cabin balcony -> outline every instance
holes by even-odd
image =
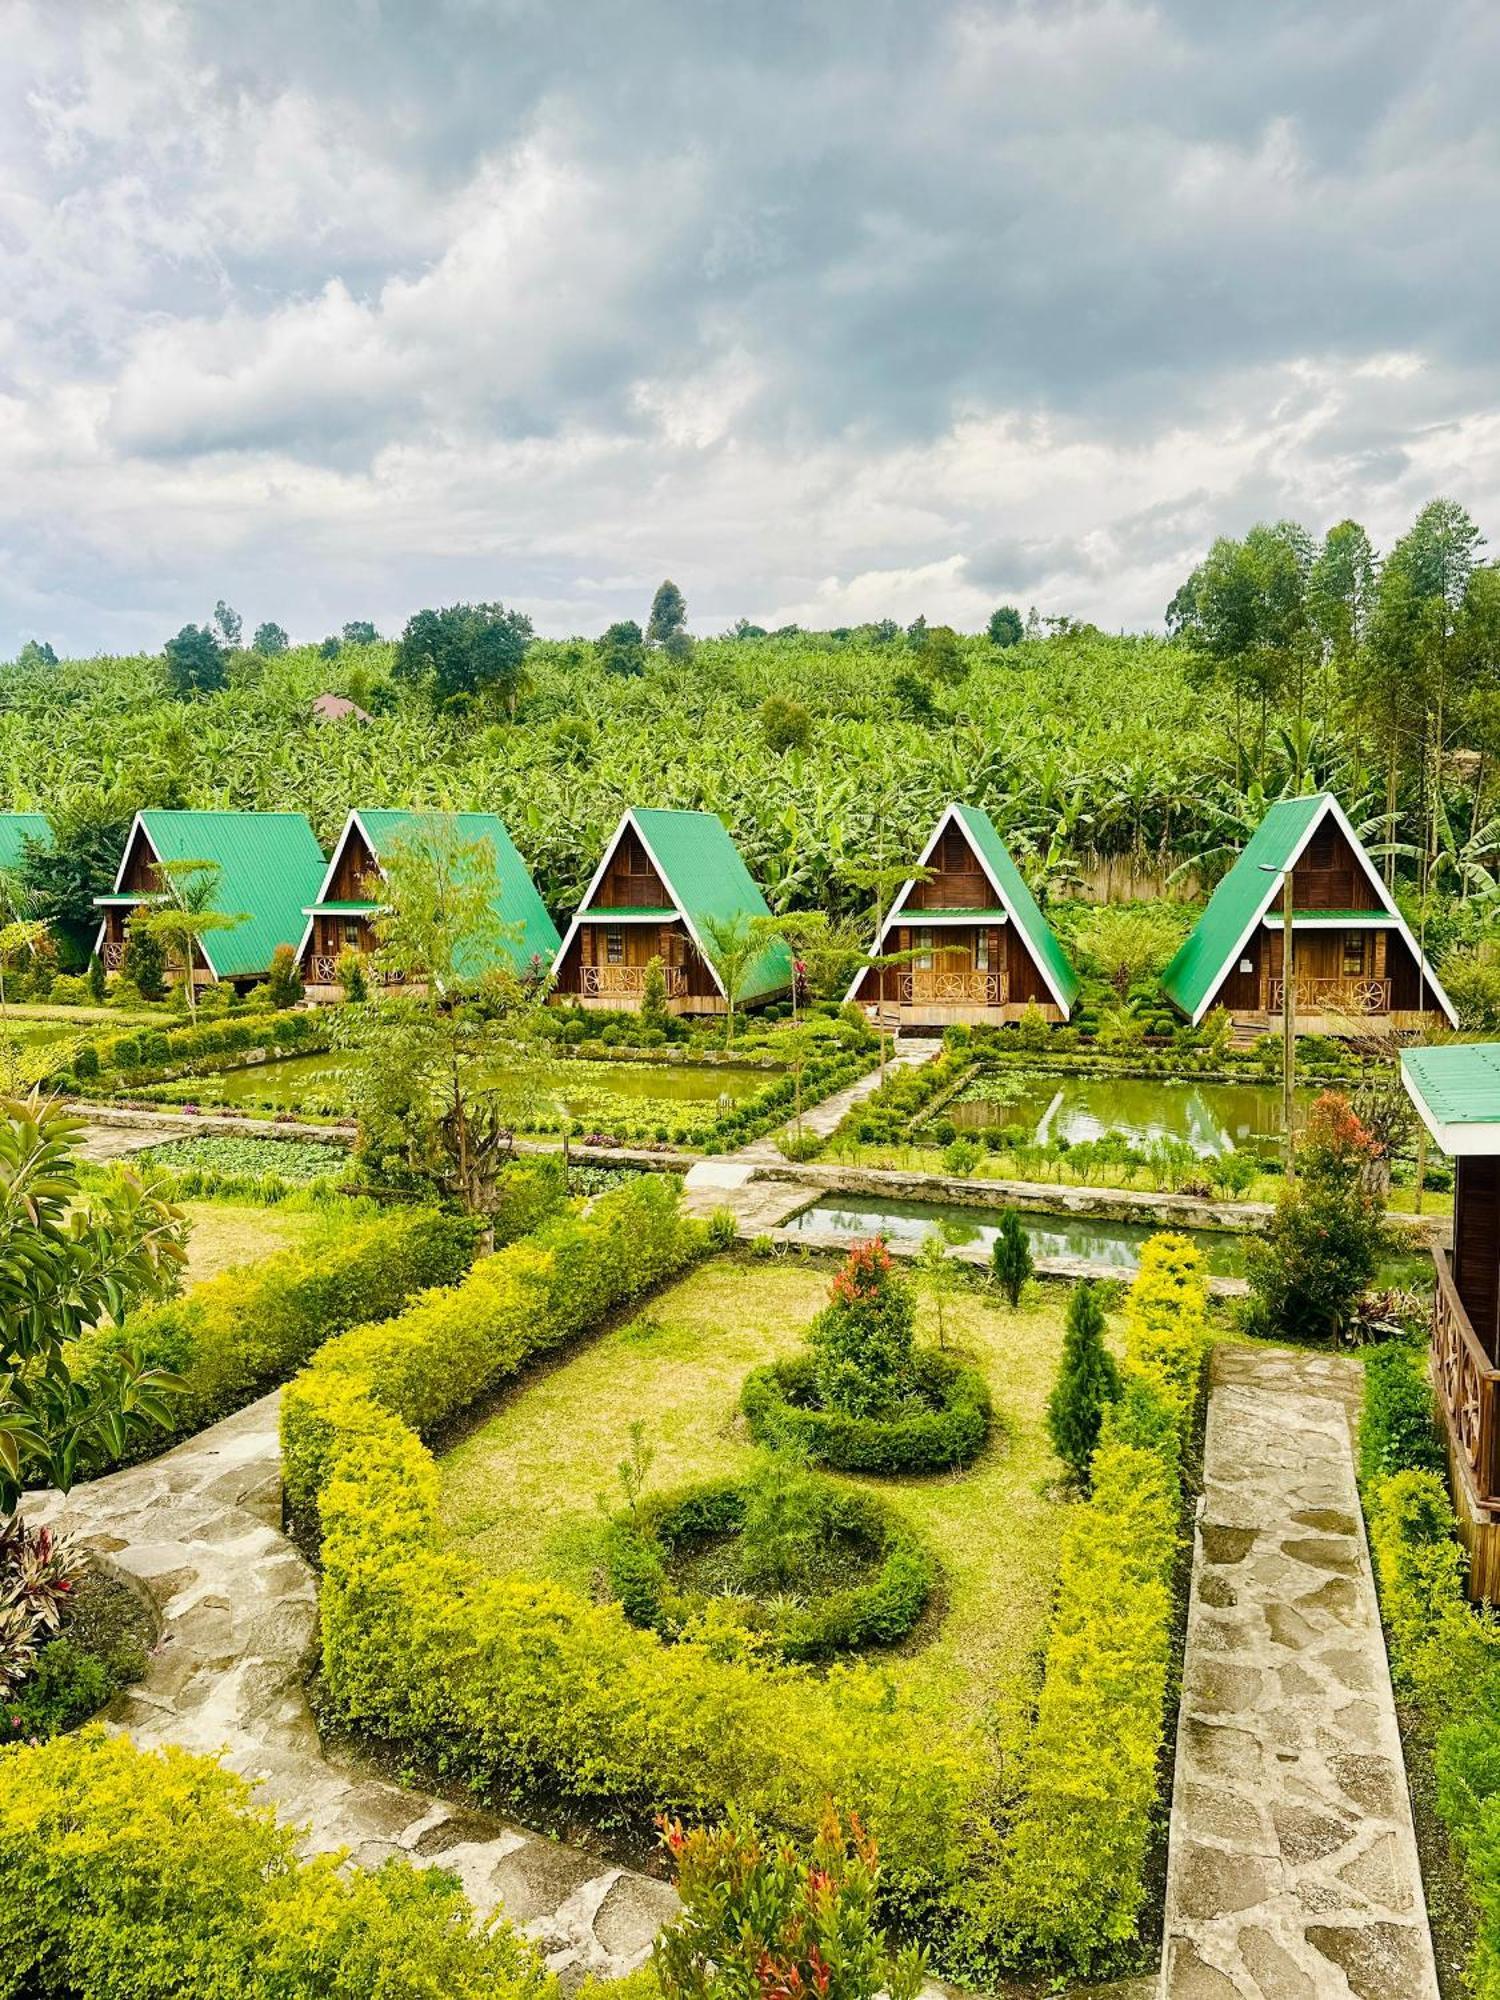
[[[1296,974],[1294,978],[1294,999],[1296,1012],[1317,1015],[1365,1016],[1388,1015],[1391,1010],[1392,982],[1388,977],[1324,977]],[[1278,976],[1265,979],[1262,1012],[1280,1017],[1284,1002],[1284,980]]]
[[[622,1009],[638,1009],[642,1000],[648,966],[625,964],[582,965],[579,970],[579,1000],[583,1003]],[[688,992],[682,968],[663,965],[662,970],[668,1003],[683,1000]]]
[[[902,972],[899,984],[899,1000],[902,1005],[927,1004],[975,1006],[987,1009],[1004,1005],[1006,1000],[1004,973],[970,969],[940,970],[914,970]]]

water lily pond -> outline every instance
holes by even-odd
[[[1138,1148],[1165,1139],[1188,1144],[1200,1157],[1211,1158],[1236,1150],[1271,1152],[1279,1146],[1281,1115],[1280,1087],[1272,1084],[1199,1082],[1151,1078],[1059,1076],[1028,1072],[991,1070],[978,1073],[934,1115],[964,1133],[1018,1127],[1028,1142],[1042,1144],[1064,1140],[1072,1146],[1116,1133]],[[1298,1091],[1304,1109],[1313,1101],[1314,1092]]]
[[[834,1235],[851,1242],[879,1235],[894,1243],[917,1244],[930,1234],[939,1234],[952,1245],[977,1244],[988,1250],[998,1232],[998,1211],[959,1203],[932,1203],[827,1195],[793,1216],[783,1227],[795,1235]],[[1106,1272],[1128,1278],[1138,1269],[1141,1246],[1160,1226],[1095,1217],[1022,1211],[1021,1219],[1035,1258],[1084,1260]],[[1182,1230],[1203,1253],[1207,1270],[1216,1276],[1239,1277],[1244,1273],[1244,1236],[1224,1230]],[[1420,1287],[1431,1278],[1431,1261],[1420,1253],[1402,1252],[1392,1254],[1377,1276],[1378,1285]]]

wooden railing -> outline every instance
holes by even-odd
[[[106,972],[118,972],[123,968],[125,947],[123,941],[105,940],[100,947],[101,964]]]
[[[1342,1013],[1352,1015],[1375,1015],[1389,1012],[1391,1004],[1391,980],[1376,978],[1328,978],[1297,975],[1295,979],[1295,1004],[1300,1011]],[[1266,1012],[1280,1014],[1283,1004],[1283,979],[1277,975],[1267,980]]]
[[[1001,973],[962,969],[943,972],[937,969],[904,971],[900,980],[900,999],[904,1003],[999,1005],[1004,1003],[1004,982]]]
[[[323,953],[314,953],[309,955],[307,978],[308,983],[314,985],[332,985],[338,983],[337,964],[335,955]]]
[[[1500,1372],[1476,1335],[1454,1282],[1449,1255],[1441,1249],[1433,1249],[1436,1272],[1433,1330],[1432,1373],[1456,1452],[1467,1465],[1479,1502],[1486,1504],[1500,1504],[1500,1465],[1496,1459],[1500,1440]]]
[[[580,992],[583,997],[641,996],[648,967],[627,965],[599,966],[583,966],[580,971]],[[686,990],[685,978],[681,967],[662,967],[668,998],[682,997]]]

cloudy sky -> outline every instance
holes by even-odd
[[[310,638],[359,616],[394,631],[417,605],[483,596],[522,605],[545,633],[589,632],[643,610],[664,573],[684,587],[695,628],[917,615],[975,628],[998,601],[1149,627],[1209,538],[1288,513],[1319,529],[1352,511],[1385,543],[1435,491],[1463,500],[1500,545],[1500,9],[1484,0],[1187,0],[952,4],[939,0],[39,0],[0,0],[0,657],[37,635],[72,653],[149,648],[219,598]]]

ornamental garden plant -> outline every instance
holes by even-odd
[[[800,1452],[813,1462],[846,1471],[908,1472],[957,1467],[972,1461],[988,1438],[991,1414],[989,1392],[982,1377],[953,1354],[915,1345],[915,1305],[911,1285],[897,1273],[885,1242],[878,1237],[854,1247],[831,1283],[829,1303],[808,1329],[805,1353],[751,1372],[740,1401],[752,1435],[765,1444]]]

